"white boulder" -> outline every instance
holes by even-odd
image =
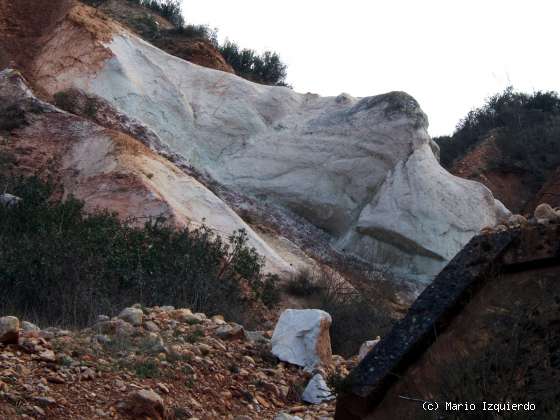
[[[331,362],[332,353],[330,340],[329,329],[332,322],[331,316],[326,312],[316,309],[306,309],[302,310],[288,309],[283,311],[275,327],[271,341],[272,349],[272,353],[281,360],[293,364],[311,369],[321,364],[325,365]]]
[[[320,404],[326,401],[334,399],[335,397],[331,390],[329,388],[321,374],[315,374],[311,379],[307,385],[302,395],[302,400],[308,403],[315,404]]]

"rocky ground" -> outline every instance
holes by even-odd
[[[311,378],[320,379],[319,373],[326,378],[333,374],[346,375],[354,361],[347,361],[338,356],[330,356],[330,342],[327,354],[328,361],[318,368],[303,368],[280,361],[272,352],[271,343],[272,331],[246,331],[242,326],[224,321],[221,316],[207,317],[203,314],[170,307],[142,308],[138,306],[126,309],[116,318],[101,316],[95,326],[77,331],[49,328],[42,330],[30,323],[11,317],[0,318],[0,419],[102,419],[107,418],[176,419],[298,419],[333,418],[335,405],[332,400],[310,405],[302,401],[302,395]]]

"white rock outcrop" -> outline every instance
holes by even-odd
[[[315,374],[311,379],[307,385],[302,395],[302,400],[308,403],[313,404],[320,404],[326,401],[331,400],[335,398],[333,393],[329,388],[321,374]]]
[[[250,196],[260,203],[288,210],[330,234],[326,238],[335,249],[353,254],[372,263],[381,264],[410,277],[427,280],[433,277],[462,246],[484,226],[495,226],[507,211],[483,185],[454,177],[440,167],[436,157],[438,151],[427,132],[428,121],[417,102],[407,94],[398,91],[362,99],[343,94],[336,97],[321,97],[312,93],[301,94],[287,88],[255,84],[231,74],[198,66],[163,52],[125,29],[83,7],[68,6],[68,15],[47,26],[32,67],[34,82],[47,96],[73,87],[101,97],[156,136],[160,147],[179,155],[204,176],[239,196]],[[253,236],[252,241],[273,258],[280,247],[277,241],[273,252]],[[195,195],[187,212],[198,216],[199,196]],[[240,224],[231,217],[214,218],[221,222]],[[175,205],[173,210],[188,206],[181,201],[167,201]],[[182,199],[177,188],[169,188],[173,196]],[[224,215],[223,209],[212,209],[214,214]]]
[[[354,98],[347,94],[331,97],[297,93],[287,88],[264,86],[249,82],[234,75],[198,66],[167,54],[129,33],[122,32],[113,35],[112,41],[106,44],[112,55],[95,74],[76,74],[76,69],[63,70],[57,82],[46,89],[77,87],[102,97],[130,116],[148,125],[170,149],[186,158],[192,165],[231,189],[289,209],[330,233],[335,247],[377,264],[383,264],[407,276],[427,280],[437,273],[482,227],[496,224],[506,210],[495,201],[490,191],[481,184],[452,176],[440,166],[434,154],[436,149],[427,132],[427,118],[413,98],[401,91],[365,98]]]
[[[273,354],[283,361],[310,369],[312,369],[322,364],[330,364],[332,355],[329,331],[330,326],[332,322],[331,316],[326,312],[318,309],[308,309],[302,310],[288,309],[283,311],[275,327],[271,341],[272,349]]]

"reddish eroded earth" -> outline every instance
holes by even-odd
[[[333,418],[334,400],[317,405],[305,405],[300,399],[301,391],[311,376],[301,368],[278,361],[270,351],[271,331],[246,332],[243,327],[217,316],[209,318],[202,314],[170,307],[138,308],[143,315],[139,324],[128,319],[103,317],[91,328],[76,331],[50,328],[20,332],[18,342],[0,343],[0,418],[13,420],[27,418],[60,420],[121,419],[146,419],[161,420],[197,418],[202,419],[273,419],[278,412],[290,413],[306,419]],[[347,374],[354,363],[334,355],[332,363],[324,368],[325,374]],[[135,397],[139,391],[148,392],[156,401],[143,401]]]
[[[490,136],[479,143],[459,161],[455,162],[450,172],[457,176],[477,181],[483,184],[492,191],[494,197],[501,201],[508,209],[515,213],[519,213],[523,212],[529,200],[533,197],[534,193],[533,189],[527,182],[524,176],[520,173],[504,172],[494,168],[494,163],[499,159],[500,151],[496,145],[494,137]]]

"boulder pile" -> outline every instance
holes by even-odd
[[[74,331],[57,328],[40,328],[29,322],[10,316],[0,317],[0,418],[71,418],[75,419],[134,418],[169,419],[175,418],[210,419],[301,419],[332,418],[334,410],[333,394],[326,383],[331,375],[345,376],[356,361],[331,354],[329,334],[330,316],[325,312],[313,310],[300,311],[288,310],[282,314],[274,331],[251,331],[218,315],[210,317],[184,308],[162,307],[147,308],[136,304],[123,310],[114,317],[101,315],[92,327]]]

